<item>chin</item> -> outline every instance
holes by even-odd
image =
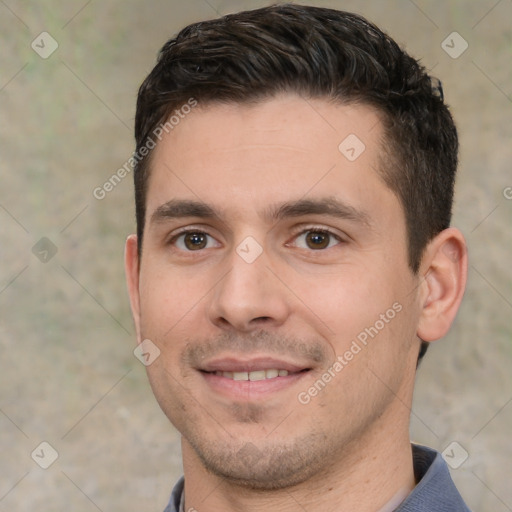
[[[235,485],[248,489],[266,491],[289,488],[300,484],[310,479],[315,475],[323,472],[328,464],[329,455],[325,449],[325,441],[320,440],[315,436],[308,436],[292,443],[280,444],[266,442],[246,442],[241,444],[237,443],[237,448],[226,444],[205,443],[203,438],[200,443],[190,443],[204,466],[209,472],[226,480]]]

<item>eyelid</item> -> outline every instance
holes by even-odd
[[[289,240],[285,245],[291,245],[299,236],[309,232],[318,232],[327,234],[336,239],[339,243],[347,242],[350,237],[347,234],[339,232],[340,231],[323,225],[313,224],[302,224],[292,229],[293,233]],[[176,229],[166,237],[166,244],[171,245],[175,245],[176,240],[181,236],[191,233],[202,233],[213,239],[218,245],[222,245],[218,237],[211,233],[211,229],[204,226],[196,225],[188,225]]]
[[[166,245],[174,245],[179,237],[191,233],[199,233],[204,234],[214,240],[220,247],[221,243],[217,237],[211,234],[210,230],[202,226],[187,225],[180,228],[178,228],[166,237]]]
[[[336,230],[332,228],[321,225],[307,224],[303,224],[296,227],[293,231],[292,240],[294,240],[299,236],[305,233],[310,232],[318,232],[327,234],[335,238],[341,242],[346,242],[349,238],[349,236]]]
[[[349,237],[342,232],[332,228],[318,225],[308,225],[302,224],[293,230],[295,233],[290,237],[289,241],[285,243],[285,247],[310,255],[315,255],[315,258],[327,253],[332,254],[326,251],[334,250],[345,244],[349,241]],[[310,247],[305,247],[299,241],[300,237],[304,236],[310,232],[317,232],[327,235],[330,239],[329,245],[324,248],[319,248],[315,249]]]

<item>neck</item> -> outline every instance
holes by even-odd
[[[359,510],[357,512],[393,512],[414,487],[415,483],[407,421],[392,424],[386,413],[371,429],[344,449],[336,465],[328,468],[302,484],[283,489],[268,491],[255,490],[242,487],[207,471],[188,442],[182,439],[185,480],[185,510],[239,512],[266,510],[272,508],[285,512],[306,510],[310,512],[334,512]],[[395,420],[397,415],[388,411]]]

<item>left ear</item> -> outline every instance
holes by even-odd
[[[465,240],[461,232],[455,228],[448,228],[437,235],[428,245],[423,256],[420,271],[424,279],[421,285],[421,312],[417,332],[418,337],[422,340],[427,342],[436,340],[444,336],[449,329],[455,317],[464,293],[467,275],[467,252]]]

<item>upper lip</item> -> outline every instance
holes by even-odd
[[[284,360],[271,357],[243,358],[236,357],[226,357],[222,358],[214,359],[202,364],[199,370],[206,372],[214,372],[218,371],[229,372],[247,372],[271,369],[286,370],[290,373],[295,373],[310,368],[306,365],[303,365],[291,363]]]

